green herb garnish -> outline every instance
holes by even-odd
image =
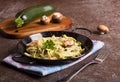
[[[47,41],[43,43],[43,48],[48,49],[49,49],[53,50],[54,48],[55,43],[51,40],[47,40]]]

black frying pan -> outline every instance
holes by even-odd
[[[82,47],[85,48],[85,51],[82,53],[83,54],[75,58],[71,58],[63,60],[62,59],[60,60],[50,60],[40,59],[29,57],[24,55],[24,52],[26,48],[26,44],[32,41],[31,36],[37,37],[36,36],[38,35],[34,35],[36,34],[27,37],[23,39],[22,40],[18,45],[18,50],[15,56],[13,56],[13,60],[17,61],[18,62],[29,64],[40,64],[49,65],[64,64],[72,62],[84,56],[88,53],[89,53],[93,46],[93,44],[91,40],[92,39],[90,39],[87,37],[83,35],[76,33],[72,32],[60,31],[49,31],[51,32],[47,32],[39,33],[43,36],[41,37],[51,37],[53,35],[58,36],[62,36],[64,34],[68,36],[74,37],[76,40],[81,42],[82,43]]]

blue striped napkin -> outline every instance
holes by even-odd
[[[67,68],[76,64],[85,59],[100,49],[104,46],[104,42],[96,40],[92,40],[94,45],[92,50],[86,55],[83,57],[82,57],[79,59],[71,63],[62,65],[51,66],[37,65],[32,65],[24,64],[17,62],[13,60],[12,59],[12,54],[11,54],[7,57],[3,59],[3,62],[9,63],[8,64],[13,66],[17,68],[18,69],[20,69],[26,72],[27,72],[40,76],[45,76],[49,74],[55,73],[56,72]]]

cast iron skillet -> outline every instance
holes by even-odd
[[[85,48],[85,51],[82,53],[83,54],[75,58],[71,58],[63,60],[50,60],[38,59],[30,57],[24,55],[25,47],[26,49],[26,44],[32,41],[31,36],[33,37],[37,37],[39,34],[35,34],[27,37],[23,39],[22,39],[18,45],[18,50],[16,54],[14,54],[16,55],[12,57],[13,59],[14,60],[21,63],[30,64],[37,64],[52,65],[56,65],[69,63],[74,61],[84,56],[88,53],[89,53],[93,46],[93,44],[91,40],[92,39],[90,39],[87,37],[83,35],[76,33],[72,32],[60,31],[51,31],[47,32],[39,33],[43,36],[41,37],[51,37],[53,35],[58,36],[62,36],[64,34],[68,36],[74,37],[76,40],[81,42],[82,43],[82,47]]]

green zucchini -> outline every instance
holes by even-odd
[[[44,4],[31,7],[25,9],[16,14],[14,21],[16,26],[17,27],[21,27],[29,23],[38,18],[43,16],[44,15],[48,15],[52,14],[55,10],[54,6],[48,3],[46,4]]]

